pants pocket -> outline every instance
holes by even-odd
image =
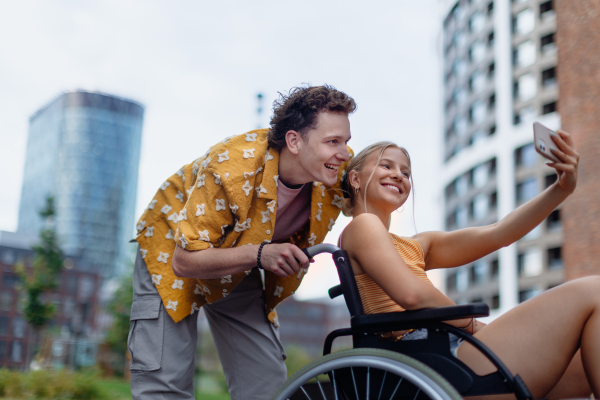
[[[128,349],[132,360],[130,368],[131,371],[154,371],[159,369],[161,365],[163,349],[164,331],[164,310],[161,310],[161,298],[157,296],[153,296],[150,298],[145,298],[135,299],[132,304],[130,320],[130,329],[128,339]]]

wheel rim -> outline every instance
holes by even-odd
[[[335,372],[349,369],[352,377],[352,387],[346,381],[344,386],[353,388],[354,398],[359,399],[376,400],[392,398],[400,393],[403,383],[408,382],[417,387],[415,399],[424,394],[432,400],[449,400],[453,399],[437,382],[425,373],[411,366],[401,362],[383,357],[365,355],[363,356],[345,357],[329,360],[314,367],[295,378],[294,383],[285,388],[277,398],[282,399],[288,399],[300,393],[304,394],[306,400],[321,399],[337,399],[342,400],[346,398],[338,395],[339,379],[335,377]],[[330,372],[333,376],[334,394],[328,397],[325,392],[323,380],[319,381],[319,376],[327,377]],[[400,378],[389,397],[389,389],[382,398],[385,379],[393,375]],[[373,387],[371,381],[372,371],[384,371],[381,388]],[[307,383],[316,378],[318,388],[317,392],[320,397],[310,396],[305,387]],[[357,368],[366,368],[366,381],[363,385],[359,385],[354,375]]]

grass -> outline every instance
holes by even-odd
[[[103,389],[109,394],[110,398],[116,400],[120,400],[131,399],[130,388],[129,382],[119,379],[102,379],[100,382]],[[229,395],[225,393],[221,394],[207,393],[200,392],[196,392],[196,399],[207,400],[230,400]]]

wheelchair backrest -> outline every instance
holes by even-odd
[[[332,253],[333,259],[337,269],[344,298],[349,311],[352,317],[365,314],[356,282],[349,260],[347,253],[341,249]]]

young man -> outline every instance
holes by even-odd
[[[131,391],[134,399],[193,399],[193,380],[195,361],[197,309],[204,307],[223,367],[231,399],[266,399],[286,380],[285,355],[279,339],[276,305],[295,292],[307,270],[310,259],[299,249],[321,243],[339,215],[342,199],[340,182],[350,151],[346,145],[351,136],[348,115],[357,108],[352,98],[330,86],[295,88],[275,103],[270,129],[256,130],[226,139],[212,147],[204,156],[185,166],[163,183],[137,224],[139,249],[134,271],[134,294],[128,347],[131,355]],[[264,285],[258,269],[264,269]]]

